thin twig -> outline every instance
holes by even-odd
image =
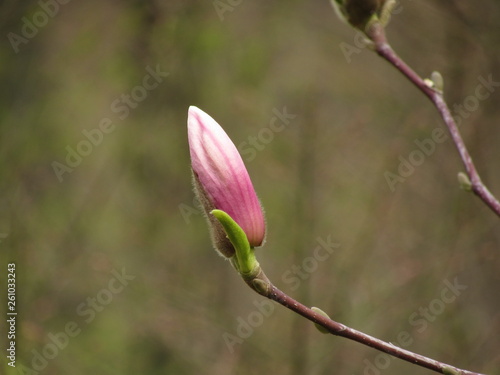
[[[465,370],[459,369],[455,367],[426,357],[398,347],[390,343],[388,343],[356,330],[330,319],[316,312],[292,298],[277,288],[269,282],[269,287],[266,291],[253,289],[262,295],[270,299],[299,314],[309,320],[327,329],[331,334],[344,337],[351,340],[355,341],[411,363],[434,371],[439,373],[451,375],[482,375],[482,374]]]
[[[426,95],[433,103],[436,107],[448,129],[460,155],[471,183],[471,189],[493,212],[500,216],[500,203],[483,183],[462,138],[457,125],[443,97],[442,93],[427,85],[423,79],[396,54],[387,41],[384,29],[379,23],[374,23],[367,32],[368,37],[373,41],[376,52],[396,68]]]

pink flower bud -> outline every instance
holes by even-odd
[[[218,209],[226,212],[244,231],[251,246],[259,246],[263,243],[265,235],[265,224],[263,212],[249,176],[242,159],[236,147],[222,128],[214,119],[197,107],[191,106],[188,112],[188,135],[192,168],[194,177],[195,189],[211,224],[214,243],[216,247],[224,256],[229,257],[234,254],[234,249],[227,239],[219,222],[207,214],[214,209]]]

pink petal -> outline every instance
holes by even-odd
[[[188,113],[188,135],[192,167],[208,197],[216,208],[226,212],[240,225],[247,235],[249,242],[253,246],[258,246],[262,244],[265,234],[265,227],[264,216],[259,202],[246,168],[236,147],[222,128],[214,119],[197,107],[191,106]]]

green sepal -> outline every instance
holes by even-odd
[[[456,369],[449,366],[445,366],[442,370],[442,373],[446,375],[459,375],[462,373]]]
[[[463,172],[459,172],[457,176],[460,186],[460,188],[464,190],[469,192],[472,191],[472,183],[467,175]]]
[[[394,11],[395,7],[397,4],[396,0],[387,0],[382,6],[382,7],[380,11],[380,20],[381,24],[385,27],[389,23],[391,16],[392,12]]]
[[[434,71],[431,73],[431,77],[430,77],[434,85],[435,90],[442,94],[444,89],[444,80],[441,74],[437,71]]]
[[[329,319],[331,319],[324,311],[316,307],[311,307],[311,310]],[[314,323],[315,326],[321,333],[328,334],[330,333],[330,331],[324,327],[316,323]]]
[[[221,210],[215,209],[210,212],[222,225],[227,236],[234,247],[236,259],[232,258],[232,263],[241,275],[248,275],[254,272],[258,266],[258,263],[255,257],[254,250],[249,244],[247,236],[241,227],[225,212]]]

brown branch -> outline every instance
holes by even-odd
[[[377,53],[395,67],[426,95],[435,105],[447,127],[464,165],[471,184],[471,190],[495,213],[500,217],[500,203],[483,183],[461,136],[456,123],[443,97],[442,93],[431,87],[411,68],[396,54],[387,41],[383,26],[378,23],[374,23],[367,31],[367,35],[373,42]]]
[[[459,369],[455,367],[426,357],[401,348],[346,326],[322,315],[305,306],[277,288],[267,279],[261,270],[255,279],[249,280],[245,280],[250,287],[258,293],[278,303],[313,322],[327,329],[331,334],[349,339],[370,347],[421,367],[429,369],[439,373],[450,375],[482,375],[482,374],[465,370]]]

